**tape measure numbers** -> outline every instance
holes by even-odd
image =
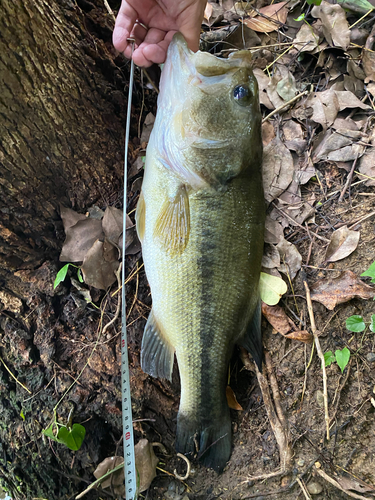
[[[131,57],[128,101],[125,138],[124,165],[124,185],[123,208],[123,237],[122,242],[123,246],[122,259],[122,322],[121,345],[121,374],[122,396],[123,447],[124,451],[125,499],[128,500],[135,500],[137,497],[137,482],[135,462],[134,443],[134,438],[132,420],[132,408],[131,403],[130,380],[127,343],[126,316],[125,270],[126,227],[127,177],[127,163],[131,112],[132,92],[134,76],[134,63]],[[128,39],[132,44],[132,55],[134,47],[134,39]]]

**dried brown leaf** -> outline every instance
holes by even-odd
[[[320,6],[315,5],[311,12],[312,16],[318,18],[322,21],[324,36],[330,46],[343,48],[345,51],[348,47],[350,42],[350,33],[348,21],[347,21],[345,12],[341,6],[336,4],[331,4],[323,0]]]
[[[280,266],[280,255],[277,249],[274,245],[266,244],[264,248],[264,250],[262,260],[262,266],[265,268],[270,268],[268,269],[277,268]]]
[[[143,492],[149,488],[153,479],[155,478],[156,474],[156,467],[159,461],[155,454],[153,450],[152,444],[146,439],[141,439],[135,446],[135,464],[138,476],[139,476],[139,485],[138,489],[139,493]]]
[[[115,282],[116,278],[115,273],[117,270],[119,265],[116,248],[114,246],[114,260],[109,261],[105,259],[104,254],[105,249],[104,242],[97,239],[90,249],[86,254],[81,267],[85,283],[96,288],[105,290]],[[109,246],[112,246],[108,241],[106,244],[107,259],[109,256]]]
[[[289,339],[293,340],[297,340],[308,344],[312,344],[313,340],[313,335],[307,331],[305,330],[297,330],[299,331],[294,331],[288,334],[283,335]]]
[[[118,495],[124,496],[125,491],[124,484],[124,469],[122,468],[117,471],[113,473],[100,484],[102,489],[108,488],[112,486],[114,489],[114,493]],[[124,458],[120,456],[106,457],[97,467],[94,472],[94,476],[98,479],[117,466],[124,462]]]
[[[226,397],[229,408],[236,410],[241,411],[243,410],[242,406],[239,404],[237,400],[234,392],[232,388],[228,385],[227,384],[226,391]]]
[[[281,261],[281,265],[278,270],[291,278],[289,279],[294,279],[297,273],[300,269],[302,264],[302,256],[294,245],[283,238],[276,246],[279,252]]]
[[[60,204],[60,215],[63,222],[63,223],[64,228],[65,234],[69,228],[75,225],[78,221],[85,220],[87,219],[86,215],[77,213],[77,212]]]
[[[288,14],[288,10],[285,6],[288,2],[280,2],[275,4],[269,5],[258,10],[264,16],[256,15],[248,19],[244,19],[243,22],[250,28],[255,31],[259,32],[268,33],[277,30],[280,26],[280,24],[285,24]]]
[[[295,47],[301,52],[310,52],[314,50],[318,46],[322,39],[322,34],[321,29],[317,30],[317,22],[313,26],[303,23],[295,38],[294,43]],[[319,23],[319,28],[321,28],[321,23]]]
[[[265,199],[270,202],[279,196],[286,189],[293,179],[294,170],[293,159],[290,152],[278,137],[276,137],[264,148],[263,165],[263,183],[265,194]]]
[[[296,328],[292,320],[290,320],[282,307],[278,305],[270,306],[262,302],[262,314],[273,327],[275,330],[285,336],[291,330]]]
[[[152,130],[154,125],[155,120],[155,116],[151,113],[148,113],[145,118],[141,135],[141,144],[145,142],[148,143],[150,136]]]
[[[259,89],[259,99],[261,104],[262,104],[269,109],[274,109],[275,107],[270,100],[270,99],[267,93],[267,88],[271,81],[269,77],[259,68],[254,68],[253,73],[257,80]]]
[[[333,232],[331,239],[326,251],[325,260],[327,262],[335,262],[344,258],[349,255],[357,248],[360,236],[360,232],[356,231],[349,230],[347,226],[344,226]]]
[[[288,72],[288,74],[278,82],[276,86],[276,90],[280,97],[286,101],[288,101],[292,99],[296,95],[297,91],[295,79],[292,73]]]
[[[361,156],[365,152],[365,147],[360,144],[356,144],[357,141],[363,140],[363,134],[359,131],[347,129],[338,129],[334,131],[330,129],[326,131],[326,132],[322,140],[314,151],[313,158],[314,162],[321,160],[339,161],[344,162],[351,161]]]
[[[311,299],[321,303],[328,309],[333,310],[336,305],[347,302],[354,298],[370,299],[374,297],[375,293],[375,289],[363,283],[358,276],[351,271],[345,271],[335,278],[330,277],[319,280],[310,287],[311,295]]]
[[[270,143],[274,138],[275,137],[275,133],[273,125],[270,121],[267,121],[262,124],[262,137],[263,147],[264,147]]]
[[[102,224],[101,220],[85,217],[85,220],[80,220],[73,226],[66,229],[66,237],[60,256],[60,261],[67,262],[79,262],[83,261],[86,255],[97,239],[101,238],[104,236],[102,228]]]
[[[368,186],[375,186],[375,146],[367,149],[365,153],[362,157],[360,161],[359,170],[360,173],[370,178],[364,183]],[[361,179],[365,179],[362,176]]]
[[[273,219],[268,215],[266,216],[265,227],[265,234],[264,239],[265,243],[277,244],[283,237],[283,229],[280,223]]]
[[[123,227],[123,211],[114,207],[107,207],[104,214],[102,221],[102,225],[104,233],[107,239],[116,244],[119,238],[122,233]],[[127,228],[133,225],[128,215],[127,214],[126,226]]]
[[[340,108],[338,98],[335,91],[331,89],[325,91],[317,93],[310,94],[306,100],[306,107],[310,107],[313,109],[313,113],[311,119],[317,123],[321,124],[324,129],[328,128],[334,121]]]

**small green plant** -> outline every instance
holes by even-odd
[[[56,289],[59,284],[65,280],[69,267],[70,266],[71,266],[77,269],[77,274],[78,280],[82,283],[84,282],[80,267],[75,265],[71,263],[68,263],[61,268],[57,274],[54,283],[54,289]]]
[[[324,354],[325,366],[330,366],[333,362],[337,362],[337,363],[341,370],[342,373],[348,364],[350,357],[350,353],[349,348],[345,347],[341,350],[336,350],[334,355],[331,351],[329,351]]]
[[[86,432],[85,428],[81,425],[76,423],[72,425],[72,409],[69,415],[67,424],[64,425],[57,422],[56,412],[54,415],[54,420],[49,427],[42,431],[44,435],[57,442],[65,445],[71,450],[75,451],[79,450],[81,446],[85,436]]]
[[[360,275],[366,277],[371,277],[371,283],[375,283],[375,260],[365,272]],[[374,295],[374,299],[375,301],[375,297]]]

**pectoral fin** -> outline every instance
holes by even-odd
[[[260,371],[262,371],[263,351],[262,341],[261,322],[261,301],[259,300],[251,321],[249,324],[243,337],[238,343],[239,345],[244,347],[248,352],[250,352]]]
[[[151,310],[143,335],[141,351],[141,366],[143,371],[154,377],[166,378],[171,381],[172,375],[174,356],[174,349],[173,347],[164,336],[156,321],[153,311]]]
[[[145,202],[142,190],[139,199],[137,205],[135,217],[136,223],[136,228],[138,237],[142,244],[142,242],[144,237],[145,227],[145,213],[146,209]]]
[[[160,242],[168,253],[173,254],[183,252],[188,242],[190,230],[190,214],[189,199],[186,188],[183,184],[179,189],[173,200],[169,199],[164,203],[155,225],[154,234],[154,238]]]

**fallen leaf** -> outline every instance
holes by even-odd
[[[275,133],[273,125],[270,121],[267,121],[262,124],[262,137],[263,147],[267,146],[275,137]]]
[[[348,108],[357,108],[365,110],[372,110],[371,106],[365,104],[359,99],[351,92],[347,91],[335,91],[336,95],[338,99],[339,106],[339,110],[342,111]]]
[[[349,230],[347,226],[344,226],[333,232],[331,239],[326,251],[325,258],[325,262],[335,262],[344,258],[351,254],[357,247],[359,241],[360,235],[359,231],[355,231]]]
[[[316,162],[320,160],[324,160],[344,162],[351,161],[362,156],[365,150],[365,146],[356,143],[354,142],[363,140],[363,132],[347,129],[338,129],[334,131],[330,129],[326,131],[326,132],[322,140],[316,148],[313,154],[313,161]]]
[[[283,78],[277,83],[276,88],[277,92],[281,98],[287,101],[291,100],[296,95],[297,91],[295,80],[294,76],[289,72],[288,71],[288,75]]]
[[[284,310],[281,306],[276,305],[272,306],[266,304],[262,301],[262,314],[273,327],[275,330],[283,335],[287,334],[292,329],[296,328],[293,322],[286,314]]]
[[[207,2],[204,12],[204,20],[205,18],[208,22],[213,12],[213,7],[211,3]]]
[[[325,278],[318,281],[312,285],[310,289],[311,293],[311,299],[321,303],[329,310],[333,310],[336,305],[347,302],[352,299],[355,298],[369,299],[374,297],[375,293],[375,289],[365,284],[351,271],[345,271],[335,278]]]
[[[294,331],[290,333],[283,335],[287,338],[292,340],[296,340],[300,341],[304,343],[311,344],[313,341],[313,335],[307,331],[305,330],[297,330],[299,331]]]
[[[258,11],[261,15],[256,15],[248,19],[244,19],[243,22],[247,26],[253,30],[259,32],[268,33],[277,30],[280,26],[280,25],[285,23],[288,15],[288,10],[285,6],[288,2],[281,2],[263,7]],[[251,15],[256,13],[253,11],[248,13]]]
[[[289,185],[293,179],[294,169],[293,159],[290,152],[278,137],[276,137],[264,148],[263,165],[263,183],[265,195],[265,199],[270,202],[279,196]]]
[[[118,495],[124,496],[125,491],[124,482],[124,468],[122,468],[117,471],[113,473],[103,481],[100,485],[102,489],[108,488],[112,486],[115,494]],[[95,479],[98,479],[117,466],[124,462],[124,458],[120,456],[112,456],[104,459],[97,467],[94,472]]]
[[[331,4],[323,0],[319,6],[315,5],[311,11],[311,15],[316,18],[319,18],[322,22],[324,36],[331,47],[342,47],[345,51],[348,47],[350,42],[350,33],[348,21],[347,21],[345,12],[342,7],[336,4]]]
[[[366,186],[375,186],[375,146],[367,149],[365,153],[360,160],[359,168],[359,172],[365,176],[370,177],[365,183]],[[366,178],[365,177],[361,177],[361,180]]]
[[[276,247],[273,245],[266,244],[264,248],[264,250],[262,260],[262,266],[269,269],[274,268],[278,268],[280,265],[280,256],[278,251]]]
[[[123,230],[123,211],[114,207],[107,207],[104,214],[102,221],[102,227],[105,235],[107,239],[111,242],[116,244]],[[128,215],[127,214],[126,223],[127,228],[133,225]]]
[[[155,116],[151,113],[148,113],[145,118],[143,125],[143,127],[140,140],[141,144],[145,142],[148,143],[154,124],[155,120]]]
[[[230,386],[228,385],[227,384],[226,391],[226,397],[229,408],[236,410],[241,411],[243,410],[242,406],[239,404],[237,400],[234,392]]]
[[[354,12],[356,12],[360,14],[367,14],[369,11],[374,10],[374,7],[371,3],[366,0],[337,0],[337,3],[341,5],[344,9],[348,9]]]
[[[257,34],[253,30],[249,28],[244,24],[236,25],[235,29],[230,31],[223,41],[224,43],[239,49],[247,49],[256,46],[261,45],[261,41]]]
[[[276,246],[276,247],[279,252],[282,265],[277,269],[283,273],[290,277],[290,279],[294,279],[297,273],[300,269],[302,264],[302,256],[298,251],[295,245],[294,245],[283,238]]]
[[[268,215],[266,216],[265,227],[265,232],[264,239],[265,243],[276,244],[283,238],[283,229],[280,223],[273,219]]]
[[[322,35],[321,22],[319,24],[315,23],[311,25],[303,23],[295,38],[293,42],[294,46],[301,52],[312,52],[318,46],[322,39]],[[319,27],[319,31],[317,28]]]
[[[261,272],[260,278],[259,287],[260,296],[262,301],[269,305],[276,305],[279,301],[282,295],[286,293],[287,289],[287,286],[283,279]]]
[[[321,92],[313,93],[308,96],[305,102],[305,106],[313,108],[313,113],[311,119],[317,123],[321,124],[324,130],[328,128],[331,124],[332,125],[340,109],[339,102],[338,98],[335,91],[331,89]]]
[[[259,93],[259,97],[260,103],[272,111],[275,107],[271,101],[269,97],[267,92],[268,86],[271,82],[270,78],[266,75],[262,69],[258,68],[254,68],[253,73],[256,78],[258,83]]]
[[[102,224],[101,220],[85,217],[85,220],[80,220],[74,225],[66,229],[66,237],[60,256],[60,261],[67,262],[79,262],[83,261],[87,253],[96,241],[104,236],[102,228]]]
[[[135,446],[135,464],[139,480],[138,492],[140,493],[146,490],[150,487],[152,481],[156,475],[156,467],[159,461],[155,454],[153,450],[152,444],[146,439],[141,439]]]
[[[66,233],[69,228],[75,225],[78,221],[85,220],[87,219],[86,215],[77,213],[77,212],[60,204],[60,215],[63,222],[64,229],[65,233]]]
[[[117,258],[109,262],[104,259],[103,250],[104,252],[104,243],[97,239],[95,242],[86,254],[81,267],[85,283],[96,288],[105,290],[116,281],[115,273],[118,269],[119,263]]]

